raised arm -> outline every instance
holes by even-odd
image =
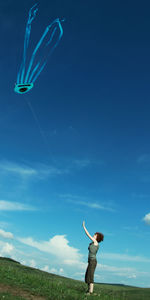
[[[85,226],[85,221],[83,221],[82,225],[86,234],[94,243],[95,244],[97,244],[97,242],[95,238],[91,236]]]

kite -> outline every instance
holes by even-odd
[[[26,93],[32,89],[36,80],[44,68],[47,63],[49,57],[52,53],[59,43],[62,37],[63,33],[63,29],[61,23],[65,20],[60,20],[59,18],[55,19],[51,24],[47,26],[44,32],[39,41],[34,49],[32,54],[31,57],[28,63],[27,56],[27,52],[29,44],[30,37],[31,31],[31,25],[37,14],[38,10],[37,4],[35,4],[29,11],[28,21],[27,22],[24,41],[24,46],[23,57],[21,65],[19,71],[17,75],[17,82],[15,85],[14,91],[17,93],[22,94]],[[46,52],[47,49],[47,55],[41,55],[41,53]]]

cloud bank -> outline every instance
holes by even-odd
[[[150,225],[150,213],[148,213],[148,215],[147,213],[143,219],[144,222],[148,225]]]
[[[65,235],[57,235],[47,241],[37,241],[32,238],[33,237],[23,238],[18,238],[18,242],[19,241],[22,243],[35,248],[41,251],[46,252],[53,255],[59,259],[62,263],[70,265],[74,265],[80,261],[82,257],[82,256],[79,252],[79,250],[75,248],[70,246],[68,241]]]
[[[13,234],[9,232],[3,231],[5,230],[0,229],[0,237],[8,239],[13,239]]]
[[[36,210],[33,206],[24,204],[22,203],[17,202],[13,202],[2,200],[0,200],[0,211],[34,211]]]

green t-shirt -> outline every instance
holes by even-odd
[[[92,243],[90,243],[88,248],[89,252],[88,258],[92,259],[96,259],[96,255],[99,248],[99,245],[94,245],[93,241]]]

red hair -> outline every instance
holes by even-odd
[[[97,232],[94,234],[98,235],[96,237],[97,242],[99,243],[104,240],[104,235],[101,233]]]

